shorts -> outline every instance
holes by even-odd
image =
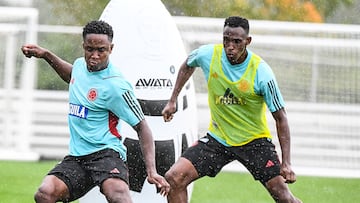
[[[274,145],[269,138],[260,138],[242,146],[227,147],[217,141],[212,136],[208,135],[199,139],[196,144],[187,149],[182,155],[182,156],[190,161],[194,166],[200,177],[206,176],[215,177],[225,165],[235,160],[237,160],[244,165],[254,178],[264,184],[269,180],[276,176],[280,175],[280,162]]]
[[[130,175],[129,182],[130,190],[135,191],[140,193],[142,190],[146,180],[147,176],[146,168],[143,155],[141,151],[141,148],[139,140],[128,138],[124,139],[124,143],[127,147],[127,163],[129,171],[129,177]],[[155,151],[156,167],[158,174],[163,176],[166,172],[175,162],[175,155],[174,144],[173,140],[155,140]],[[160,192],[159,188],[157,188],[157,192]]]
[[[54,175],[63,181],[67,186],[69,190],[70,195],[70,199],[67,201],[72,201],[81,197],[84,195],[95,186],[101,184],[105,180],[109,178],[119,178],[123,180],[128,184],[129,180],[128,169],[126,164],[120,157],[119,153],[111,149],[105,149],[88,155],[82,156],[67,156],[50,171],[47,175]]]

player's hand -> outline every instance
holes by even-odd
[[[176,112],[176,102],[170,102],[170,100],[164,108],[162,112],[162,116],[163,116],[165,122],[168,122],[172,120],[174,116],[175,110]]]
[[[164,177],[156,173],[155,174],[149,175],[148,175],[147,179],[150,184],[155,184],[158,189],[160,190],[160,194],[163,196],[167,196],[170,190],[170,186],[168,182],[166,181]]]
[[[47,51],[43,48],[39,46],[31,44],[26,44],[21,47],[21,49],[23,53],[26,57],[31,58],[33,56],[37,58],[43,58],[46,52]]]
[[[296,182],[296,176],[294,172],[289,164],[281,164],[280,174],[282,175],[285,180],[286,183],[292,183]]]

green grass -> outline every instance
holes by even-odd
[[[273,202],[270,196],[260,183],[256,182],[248,173],[238,173],[222,172],[215,178],[211,178],[205,177],[195,182],[192,196],[191,203],[234,203],[238,202],[251,203],[262,203]],[[56,161],[26,162],[4,161],[0,161],[0,203],[29,203],[33,202],[33,195],[37,189],[46,173],[56,164]],[[298,176],[298,181],[294,184],[290,185],[291,191],[305,203],[345,203],[360,202],[360,179],[340,178],[326,178],[302,176]]]
[[[50,161],[30,162],[4,161],[0,161],[0,203],[34,203],[33,196],[37,189],[41,185],[42,180],[49,170],[53,168],[58,161]]]
[[[258,182],[253,180],[252,176],[247,173],[239,173],[221,172],[217,177],[213,178],[206,177],[198,180],[194,186],[191,203],[215,203],[219,202],[224,203],[233,203],[237,202],[252,203],[262,203],[273,202],[272,199],[264,187]],[[289,186],[293,194],[299,198],[305,203],[351,203],[360,202],[360,192],[359,188],[360,184],[360,179],[342,178],[329,178],[321,177],[299,176],[298,175],[296,184],[290,184]]]
[[[41,182],[47,171],[53,167],[56,162],[52,161],[42,162],[24,162],[4,161],[0,161],[0,203],[27,203],[34,202],[33,197],[34,194]]]

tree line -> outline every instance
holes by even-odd
[[[249,19],[308,22],[314,22],[323,23],[340,6],[348,7],[354,5],[354,0],[256,0],[161,0],[172,16],[210,17],[223,18],[232,15],[238,15],[243,16]],[[53,25],[73,25],[82,26],[89,21],[98,19],[104,9],[110,0],[86,1],[62,0],[63,1],[53,0],[33,0],[33,6],[39,9],[39,23]],[[52,34],[39,34],[39,44],[62,56],[67,61],[72,62],[76,58],[82,55],[81,40],[81,36],[68,36]],[[38,68],[38,81],[37,88],[43,89],[66,90],[68,85],[55,76],[52,69],[48,67],[46,63],[39,61]]]

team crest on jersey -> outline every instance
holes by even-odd
[[[70,103],[69,106],[69,115],[75,116],[77,117],[86,119],[88,114],[88,109],[85,107],[81,105],[73,104]]]
[[[244,92],[247,92],[249,90],[250,86],[249,82],[245,80],[242,80],[239,82],[238,89]]]
[[[97,98],[98,94],[97,96],[97,90],[93,88],[89,90],[88,95],[87,97],[89,101],[93,101]]]

